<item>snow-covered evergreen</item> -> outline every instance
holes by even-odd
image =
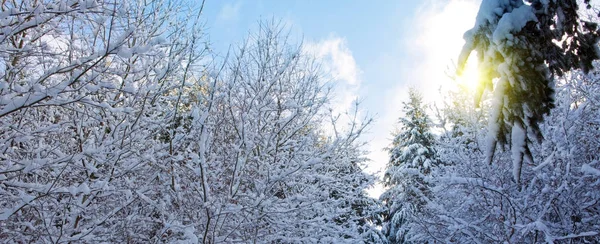
[[[592,68],[592,61],[600,57],[597,44],[599,37],[597,24],[580,20],[578,11],[579,7],[577,0],[553,1],[534,0],[530,1],[516,0],[499,1],[495,0],[483,0],[477,16],[475,26],[463,35],[466,42],[458,61],[458,73],[462,71],[471,52],[477,51],[481,79],[478,91],[479,98],[485,90],[493,91],[494,96],[489,123],[489,132],[487,161],[491,163],[495,151],[507,145],[511,148],[513,159],[513,179],[520,183],[523,163],[533,163],[531,148],[533,140],[538,142],[543,138],[539,125],[554,106],[555,78],[574,68],[580,68],[586,72]],[[588,1],[582,5],[590,6]]]
[[[435,139],[430,129],[431,123],[420,93],[413,89],[409,89],[409,101],[403,103],[403,116],[399,118],[400,128],[393,140],[392,146],[389,150],[390,158],[384,176],[384,185],[386,189],[380,198],[388,209],[384,217],[384,232],[390,243],[403,243],[410,240],[411,230],[415,220],[420,214],[429,200],[430,194],[430,186],[426,180],[432,169],[439,164],[435,148]]]
[[[429,178],[430,190],[429,201],[417,222],[419,230],[412,238],[421,242],[454,243],[595,243],[600,241],[599,224],[600,213],[599,173],[600,132],[598,108],[598,73],[593,69],[600,67],[592,61],[598,57],[596,24],[579,21],[577,1],[487,1],[483,0],[475,28],[465,34],[466,44],[461,57],[462,65],[472,49],[478,52],[483,83],[476,95],[479,107],[466,103],[470,94],[459,91],[451,93],[439,115],[444,132],[437,139],[436,148],[444,165],[433,169]],[[508,144],[511,150],[495,150],[498,143],[502,146]],[[560,46],[555,40],[565,41]]]

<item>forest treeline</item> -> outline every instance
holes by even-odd
[[[483,83],[475,93],[459,85],[443,94],[445,103],[428,107],[417,90],[411,90],[399,116],[399,127],[389,148],[390,159],[382,181],[386,190],[378,200],[365,193],[379,180],[363,170],[369,163],[362,138],[372,119],[362,117],[358,104],[340,115],[332,110],[332,87],[318,59],[287,35],[286,27],[276,21],[261,21],[255,31],[224,54],[211,51],[201,18],[204,4],[181,0],[3,0],[0,15],[0,241],[8,243],[439,243],[600,243],[600,76],[596,69],[598,30],[595,21],[584,21],[583,14],[595,11],[588,1],[506,1],[484,0],[474,28],[465,35],[466,44],[459,59],[458,74],[472,51],[477,51]]]

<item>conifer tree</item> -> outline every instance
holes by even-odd
[[[384,177],[384,185],[387,189],[380,198],[388,209],[388,213],[384,218],[384,231],[390,243],[402,243],[407,241],[411,226],[411,219],[423,210],[430,192],[425,177],[431,173],[432,167],[438,164],[435,148],[435,139],[429,128],[430,120],[426,113],[421,94],[413,89],[409,89],[409,102],[403,103],[403,111],[405,115],[399,119],[401,127],[394,139],[389,150],[390,157]]]

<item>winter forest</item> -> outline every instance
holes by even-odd
[[[449,78],[459,80],[467,70],[468,59],[477,62],[475,87],[455,82],[452,89],[438,91],[442,102],[431,104],[423,99],[425,91],[410,87],[401,106],[396,108],[397,128],[387,128],[391,134],[387,148],[388,161],[380,174],[364,170],[372,164],[365,137],[374,121],[357,100],[348,110],[339,112],[332,101],[335,88],[320,57],[290,35],[289,26],[275,18],[259,20],[251,31],[223,53],[212,49],[204,19],[205,1],[175,0],[3,0],[0,11],[0,243],[600,243],[600,29],[600,8],[591,0],[483,0],[464,38]],[[383,194],[375,198],[367,192],[381,186]]]

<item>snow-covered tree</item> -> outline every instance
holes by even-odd
[[[388,209],[384,221],[384,231],[390,243],[403,243],[410,240],[410,231],[413,220],[424,209],[430,195],[429,185],[425,179],[438,163],[438,159],[435,148],[435,139],[430,130],[430,120],[423,103],[421,94],[411,88],[408,93],[409,101],[403,103],[404,116],[399,119],[401,129],[393,138],[392,146],[389,150],[390,158],[384,176],[384,185],[387,189],[380,198]]]
[[[361,171],[366,161],[357,138],[369,122],[352,116],[350,129],[329,136],[321,128],[324,123],[330,123],[327,108],[329,98],[328,85],[323,81],[318,63],[304,52],[301,46],[292,44],[279,24],[269,22],[260,24],[258,31],[248,37],[246,41],[233,50],[216,83],[213,108],[207,115],[204,125],[205,137],[197,130],[189,136],[192,146],[186,146],[193,154],[198,153],[199,165],[204,167],[203,182],[194,182],[197,188],[207,192],[201,203],[203,216],[193,220],[203,224],[199,228],[209,233],[208,242],[235,242],[240,241],[273,243],[360,242],[373,231],[365,220],[370,214],[369,199],[365,192],[375,179]]]
[[[580,19],[578,9],[580,5],[585,5],[589,8],[589,1],[580,4],[577,0],[552,1],[534,0],[484,0],[481,4],[474,28],[465,33],[465,43],[457,65],[459,74],[472,50],[476,51],[479,60],[480,82],[478,92],[480,97],[484,90],[493,90],[494,98],[489,125],[490,138],[487,150],[487,161],[491,163],[496,147],[510,145],[513,157],[513,179],[520,183],[523,161],[532,163],[533,157],[530,146],[533,139],[542,139],[542,134],[539,125],[554,106],[555,75],[559,76],[574,68],[580,68],[587,73],[592,67],[592,61],[600,57],[597,45],[599,35],[596,23],[587,22]]]
[[[126,1],[24,1],[2,1],[0,41],[0,224],[0,240],[18,243],[104,243],[170,242],[191,243],[257,242],[275,243],[340,242],[358,243],[377,233],[365,219],[372,214],[371,201],[365,192],[375,179],[362,171],[366,160],[358,138],[371,120],[352,117],[348,128],[328,137],[321,127],[328,119],[326,106],[330,97],[317,61],[303,52],[301,46],[290,44],[279,27],[263,26],[223,62],[207,57],[199,18],[203,5],[193,6],[187,1],[136,0]]]
[[[556,107],[539,127],[545,138],[542,142],[531,145],[531,151],[536,163],[522,170],[522,184],[516,184],[513,179],[511,152],[499,152],[494,158],[493,164],[482,163],[486,160],[484,123],[475,122],[479,112],[464,115],[463,121],[472,121],[476,123],[466,123],[467,130],[476,133],[448,133],[439,143],[438,151],[442,161],[447,162],[445,166],[435,168],[432,179],[434,186],[428,210],[430,214],[424,216],[421,220],[423,239],[445,243],[592,243],[599,242],[598,224],[600,195],[596,193],[599,185],[598,154],[600,130],[598,124],[598,75],[596,71],[586,74],[582,71],[574,71],[557,80]],[[456,110],[448,108],[450,113]]]
[[[596,194],[598,190],[598,168],[599,128],[596,121],[598,117],[597,72],[591,71],[598,66],[593,61],[598,57],[596,24],[579,20],[577,1],[483,1],[475,28],[465,34],[466,43],[460,60],[463,65],[471,51],[477,51],[482,81],[478,96],[484,106],[475,110],[459,102],[449,103],[443,119],[460,125],[442,136],[437,148],[442,161],[448,164],[433,171],[431,197],[428,207],[429,214],[420,219],[422,239],[444,243],[592,243],[599,242],[598,224],[600,195]],[[489,109],[492,115],[487,127],[478,114]],[[495,152],[496,144],[509,144],[512,150]],[[485,89],[494,91],[490,99],[481,99]],[[544,140],[531,140],[544,135]],[[530,167],[523,167],[524,159]],[[492,140],[483,138],[490,134]]]
[[[177,90],[190,80],[191,75],[185,67],[196,65],[205,47],[201,43],[199,24],[195,24],[201,7],[189,11],[183,1],[32,1],[2,1],[2,22],[0,40],[0,151],[0,220],[2,224],[0,238],[9,242],[86,242],[90,243],[103,242],[160,241],[193,240],[190,226],[177,221],[175,217],[162,214],[166,202],[156,197],[164,193],[158,182],[161,170],[168,166],[156,161],[157,154],[165,154],[165,145],[155,141],[155,134],[167,127],[175,117],[171,112],[178,99],[166,95]]]

